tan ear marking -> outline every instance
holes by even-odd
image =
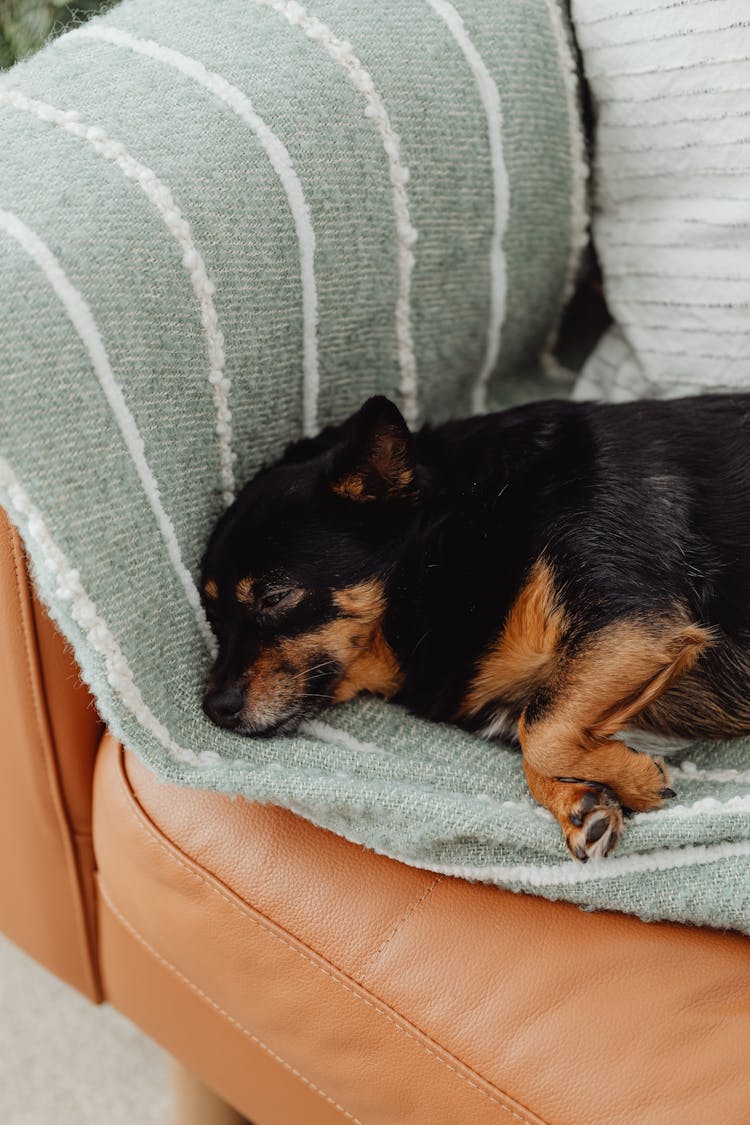
[[[361,475],[355,473],[335,483],[332,487],[333,492],[345,499],[356,500],[373,498],[363,496],[364,490],[364,481]]]
[[[235,589],[235,594],[237,601],[243,604],[248,604],[252,603],[254,599],[253,590],[253,581],[252,577],[248,576],[239,580]]]
[[[402,435],[391,426],[374,435],[371,446],[358,466],[350,470],[347,475],[332,484],[333,492],[346,499],[363,502],[374,501],[379,497],[394,498],[408,494],[414,484],[414,471],[408,459],[407,449]]]
[[[413,471],[407,460],[405,446],[399,435],[389,429],[377,435],[372,455],[373,463],[384,479],[396,490],[406,489],[413,483],[414,477]]]
[[[207,597],[213,600],[218,599],[219,593],[217,584],[213,579],[209,579],[205,584],[204,591]]]

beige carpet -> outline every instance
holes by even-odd
[[[170,1125],[170,1107],[167,1056],[118,1013],[108,1007],[94,1007],[0,936],[0,1124],[5,1125]]]

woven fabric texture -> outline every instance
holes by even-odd
[[[69,639],[110,728],[165,779],[285,805],[321,825],[410,863],[596,907],[750,929],[748,771],[742,748],[693,752],[678,774],[679,807],[633,820],[616,857],[583,867],[568,859],[556,824],[529,799],[516,753],[449,728],[417,721],[398,708],[368,699],[335,709],[296,738],[253,741],[219,731],[203,717],[199,702],[213,644],[194,587],[208,530],[241,482],[296,435],[343,417],[376,390],[398,399],[412,422],[470,412],[540,389],[539,370],[575,276],[585,233],[585,168],[568,27],[554,0],[382,0],[320,0],[308,7],[281,0],[222,0],[221,15],[200,0],[182,0],[179,21],[165,0],[130,0],[10,72],[0,90],[0,261],[4,300],[0,452],[0,498],[23,533],[43,597]]]
[[[606,397],[613,401],[743,389],[750,387],[750,10],[746,0],[628,0],[573,0],[576,34],[596,109],[594,238],[602,268],[608,305],[616,322],[588,362],[576,392],[578,397]]]

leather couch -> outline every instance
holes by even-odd
[[[373,1125],[481,1125],[514,1121],[568,1125],[746,1125],[750,1118],[750,943],[736,934],[640,921],[441,877],[387,860],[312,826],[284,810],[162,785],[103,727],[66,646],[36,598],[19,538],[0,512],[0,650],[2,787],[0,791],[0,926],[17,944],[96,1003],[107,1001],[129,1017],[223,1100],[259,1125],[321,1125],[345,1120]]]

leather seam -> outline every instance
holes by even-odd
[[[371,1008],[417,1045],[423,1051],[454,1074],[464,1083],[517,1120],[529,1125],[529,1119],[521,1116],[499,1099],[486,1091],[420,1040],[406,1027],[372,1001],[361,995],[304,951],[279,935],[261,918],[255,916],[246,908],[237,903],[224,891],[188,864],[175,848],[171,849],[163,842],[150,822],[144,824],[129,802],[127,806],[131,817],[141,832],[153,840],[166,855],[183,867],[192,878],[201,882],[210,890],[225,901],[230,907],[257,927],[262,929],[278,942],[287,947],[365,1005]],[[457,1060],[464,1066],[463,1060]]]
[[[42,708],[39,678],[34,673],[35,662],[32,658],[32,637],[37,638],[30,603],[30,592],[28,574],[18,535],[8,522],[8,546],[12,561],[22,629],[24,666],[36,724],[50,797],[61,838],[62,848],[66,858],[65,865],[75,890],[73,909],[75,923],[84,952],[83,965],[94,995],[99,999],[101,992],[91,944],[92,938],[87,927],[81,877],[73,844],[72,830],[62,796],[59,776],[49,759],[57,760],[56,747],[48,714]]]
[[[99,879],[100,894],[110,911],[141,945],[158,961],[176,976],[221,1016],[284,1067],[356,1125],[363,1125],[360,1119],[353,1115],[293,1066],[223,1008],[153,947],[146,939],[118,909],[105,889]]]
[[[395,923],[377,948],[367,958],[361,970],[363,982],[367,974],[373,967],[373,963],[383,952],[409,919],[414,915],[441,882],[445,879],[445,875],[438,875],[417,900],[412,903]]]

